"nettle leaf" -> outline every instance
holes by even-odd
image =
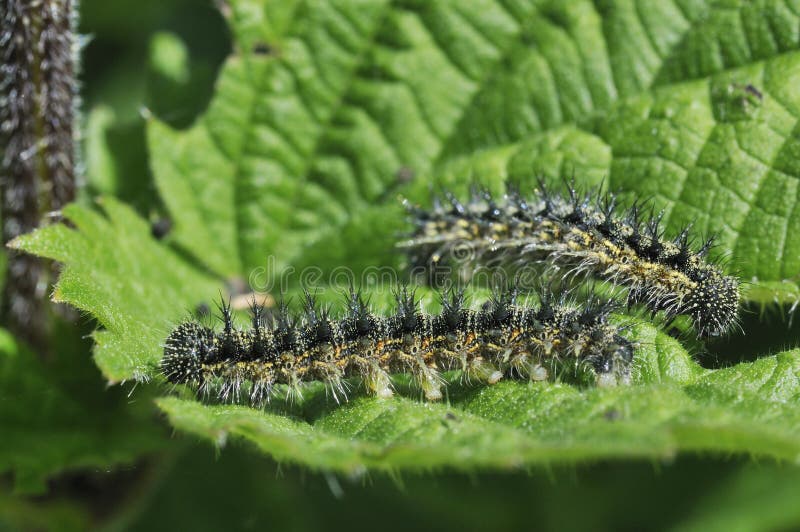
[[[693,508],[674,529],[684,531],[725,531],[733,528],[746,529],[792,529],[800,519],[800,513],[796,505],[792,503],[800,472],[797,468],[764,468],[760,465],[750,465],[731,475],[717,489],[711,490],[694,501]]]
[[[755,284],[748,297],[757,302],[796,302],[800,296],[795,278],[800,270],[800,220],[794,212],[798,170],[796,122],[800,99],[795,88],[800,74],[800,11],[782,2],[735,2],[731,4],[669,2],[641,9],[629,2],[482,2],[469,8],[456,1],[390,3],[344,1],[327,3],[301,2],[276,15],[256,2],[232,2],[231,22],[238,48],[220,73],[216,96],[207,113],[188,131],[174,131],[154,119],[149,126],[149,142],[157,184],[176,222],[176,239],[191,253],[222,275],[236,274],[264,265],[268,254],[278,258],[276,265],[366,266],[395,262],[390,243],[403,228],[398,192],[426,202],[430,179],[458,187],[475,177],[496,187],[509,176],[529,184],[538,172],[555,179],[574,176],[582,183],[605,181],[610,190],[621,190],[627,199],[652,198],[672,230],[692,221],[698,234],[719,234],[720,250],[730,250],[732,266]]]
[[[219,444],[230,435],[248,440],[277,459],[303,463],[314,467],[356,473],[366,468],[390,469],[399,468],[426,469],[444,465],[463,470],[478,467],[514,467],[531,463],[567,462],[626,457],[668,458],[685,450],[748,453],[796,462],[800,456],[800,416],[798,412],[800,352],[794,351],[732,368],[705,373],[693,368],[672,381],[667,374],[640,372],[636,385],[611,389],[580,390],[564,384],[525,384],[506,382],[480,389],[451,388],[447,404],[428,404],[407,398],[387,400],[358,398],[338,407],[321,389],[287,411],[264,412],[241,406],[209,406],[173,397],[157,401],[175,427],[204,436]],[[639,354],[639,365],[668,367],[673,356],[690,366],[674,341],[669,346],[650,348]]]
[[[105,198],[101,203],[105,215],[74,203],[63,210],[63,215],[74,225],[74,229],[61,225],[48,226],[14,241],[11,246],[57,260],[64,264],[52,300],[68,303],[96,318],[103,329],[95,333],[94,358],[104,375],[113,382],[146,377],[152,374],[161,356],[158,347],[173,327],[189,316],[196,306],[218,297],[220,286],[214,279],[186,262],[181,256],[153,239],[150,226],[129,207],[111,198]]]
[[[625,200],[652,198],[672,230],[691,221],[699,234],[718,232],[720,248],[731,252],[731,267],[752,283],[746,298],[760,304],[800,301],[797,198],[800,52],[800,8],[783,2],[599,2],[407,1],[341,0],[332,2],[240,0],[225,5],[236,46],[218,77],[216,92],[206,113],[190,128],[178,131],[153,118],[148,125],[148,143],[155,180],[175,227],[165,243],[154,242],[145,223],[116,201],[102,204],[107,216],[76,206],[64,212],[77,228],[49,227],[18,240],[15,246],[66,264],[55,295],[97,317],[104,330],[97,334],[96,361],[112,381],[152,375],[168,330],[190,309],[211,299],[225,277],[250,278],[265,288],[288,267],[314,266],[324,273],[343,266],[357,272],[400,264],[392,245],[405,225],[398,195],[428,203],[432,182],[463,191],[474,178],[499,191],[508,177],[531,185],[537,173],[621,191]],[[229,436],[244,439],[277,458],[343,471],[448,465],[467,468],[633,456],[659,458],[683,451],[737,452],[797,461],[799,448],[797,351],[790,351],[724,369],[700,369],[680,343],[647,324],[638,323],[635,383],[615,389],[581,389],[563,384],[502,383],[482,390],[454,383],[444,404],[427,404],[407,395],[385,401],[355,395],[350,403],[338,405],[318,387],[293,406],[277,401],[264,412],[241,406],[207,406],[187,398],[167,397],[157,401],[175,426],[221,443]]]
[[[0,473],[13,473],[15,492],[33,494],[45,491],[47,478],[56,473],[87,468],[104,469],[122,463],[133,463],[143,454],[163,448],[165,441],[165,431],[154,422],[146,401],[131,402],[123,388],[107,390],[90,361],[79,357],[78,353],[61,351],[43,363],[36,355],[17,343],[9,333],[0,328],[0,424],[3,428],[3,436],[0,440]],[[79,343],[78,333],[65,327],[58,331],[59,338]]]

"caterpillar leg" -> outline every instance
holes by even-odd
[[[302,386],[304,377],[308,370],[308,366],[301,364],[301,360],[294,353],[288,352],[283,352],[279,358],[279,371],[277,375],[277,382],[282,383],[287,385],[287,398],[291,401],[298,399],[302,399]]]
[[[614,387],[618,384],[617,377],[611,372],[607,373],[598,373],[596,377],[596,383],[598,387]]]
[[[416,383],[424,393],[426,399],[430,401],[436,401],[441,400],[443,396],[442,391],[442,379],[439,373],[434,369],[427,366],[423,363],[416,365],[416,371],[411,371]]]
[[[252,406],[259,408],[269,401],[272,394],[275,381],[275,377],[273,364],[265,361],[260,361],[247,364],[249,367],[246,368],[251,378],[251,382],[249,400]]]
[[[343,370],[337,362],[336,351],[332,345],[326,343],[316,348],[310,357],[313,361],[310,365],[308,372],[313,379],[322,381],[333,396],[338,404],[340,401],[340,394],[346,402],[347,396]]]
[[[371,360],[363,377],[364,382],[368,392],[380,398],[385,399],[392,397],[394,392],[392,386],[391,381],[387,373],[379,367],[379,365]]]
[[[494,384],[501,380],[504,374],[493,364],[478,356],[468,361],[464,373],[468,381],[474,379],[479,382],[489,384]]]
[[[268,403],[272,394],[274,381],[270,380],[257,380],[252,383],[250,391],[250,404],[254,407],[259,408]]]
[[[370,349],[365,357],[359,356],[355,356],[351,358],[347,366],[346,374],[361,377],[368,394],[381,398],[390,398],[394,394],[391,381],[387,372],[379,365],[374,356],[374,351]]]
[[[476,338],[474,334],[456,336],[448,339],[447,348],[443,350],[450,367],[454,365],[462,370],[462,379],[467,382],[476,381],[480,383],[493,384],[502,379],[503,374],[491,360],[488,356],[483,356],[487,350],[487,346]]]
[[[629,384],[631,376],[631,369],[635,344],[626,338],[609,331],[607,333],[609,337],[607,344],[614,346],[614,348],[601,351],[594,356],[594,368],[597,374],[596,382],[598,386],[604,387]]]
[[[416,386],[420,388],[427,400],[434,401],[441,400],[443,396],[441,388],[443,383],[442,379],[437,370],[429,366],[421,355],[418,350],[411,349],[412,353],[407,353],[402,351],[398,351],[393,355],[394,362],[393,366],[397,367],[400,371],[410,373]]]
[[[521,378],[526,378],[532,381],[545,381],[551,376],[551,372],[542,364],[541,357],[531,354],[531,351],[515,351],[509,358],[508,364],[511,373],[517,375]]]

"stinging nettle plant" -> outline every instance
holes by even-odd
[[[98,209],[74,203],[62,208],[71,225],[54,224],[13,240],[12,247],[64,264],[54,295],[98,319],[93,358],[108,382],[155,379],[166,337],[191,309],[214,300],[230,277],[247,278],[272,255],[277,269],[313,266],[328,274],[343,264],[359,274],[373,267],[400,267],[393,243],[408,228],[398,195],[428,206],[430,181],[462,194],[475,174],[497,195],[510,178],[532,191],[538,173],[620,191],[621,203],[650,198],[663,211],[668,232],[693,221],[699,233],[715,233],[748,284],[741,297],[750,306],[792,304],[800,295],[800,220],[793,209],[797,194],[800,45],[800,16],[782,3],[653,3],[647,16],[626,2],[485,2],[480,10],[464,10],[457,1],[388,3],[347,0],[286,7],[264,0],[237,0],[226,6],[235,49],[220,71],[212,102],[191,127],[177,131],[153,116],[146,122],[149,157],[158,192],[173,222],[173,231],[157,242],[145,220],[117,198],[103,198]],[[692,451],[763,456],[794,463],[800,455],[800,354],[795,348],[774,354],[765,342],[748,363],[702,367],[683,344],[647,321],[634,319],[629,336],[637,345],[629,386],[580,388],[561,382],[500,382],[490,387],[450,386],[441,404],[426,404],[405,393],[387,400],[359,395],[338,406],[320,385],[293,403],[277,401],[262,409],[227,404],[209,405],[154,385],[158,406],[175,428],[220,443],[230,438],[245,440],[272,457],[322,469],[349,472],[446,467],[468,470],[634,457],[660,459]],[[375,296],[371,304],[381,309],[389,303]]]

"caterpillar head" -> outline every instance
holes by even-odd
[[[699,273],[696,278],[697,285],[683,301],[682,308],[679,313],[684,313],[690,316],[696,330],[701,337],[711,337],[725,335],[737,322],[740,295],[738,279],[732,276],[726,276],[714,268],[710,268]]]
[[[204,379],[202,365],[210,353],[216,349],[214,333],[211,329],[191,322],[180,324],[169,336],[164,344],[164,355],[161,361],[161,371],[171,383],[177,384],[194,383],[202,383]]]

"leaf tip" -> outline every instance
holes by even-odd
[[[23,243],[21,241],[22,237],[20,236],[13,239],[6,243],[6,247],[10,249],[19,250],[23,249],[22,248]]]

